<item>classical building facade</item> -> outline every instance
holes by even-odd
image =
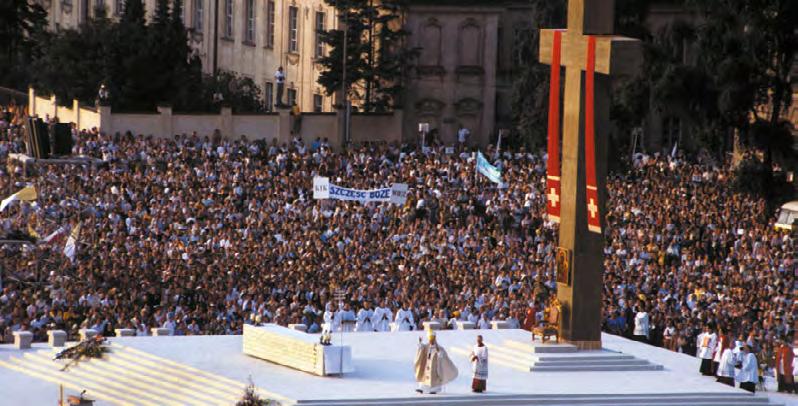
[[[457,140],[457,133],[461,126],[470,130],[472,138],[469,143],[483,145],[490,141],[502,126],[509,127],[511,90],[513,66],[517,66],[516,53],[521,41],[521,36],[530,34],[533,20],[531,10],[520,2],[494,2],[480,2],[486,5],[428,5],[432,2],[410,3],[405,26],[411,32],[407,46],[419,48],[419,53],[413,75],[409,82],[404,105],[405,113],[405,139],[412,139],[417,136],[419,123],[428,123],[431,130],[436,130],[441,141],[451,144]]]
[[[183,19],[190,33],[191,44],[202,60],[204,70],[209,73],[219,70],[232,71],[252,79],[263,89],[266,106],[270,109],[276,101],[276,86],[274,76],[279,66],[283,66],[286,78],[283,102],[289,104],[295,101],[303,111],[332,111],[332,97],[325,97],[317,81],[320,69],[315,60],[325,52],[317,34],[321,30],[333,28],[337,21],[334,9],[326,5],[323,0],[183,0]],[[119,18],[125,0],[38,0],[49,12],[51,29],[73,28],[93,17],[99,7],[103,7],[110,18]],[[154,13],[156,0],[144,0],[147,16],[151,17]]]

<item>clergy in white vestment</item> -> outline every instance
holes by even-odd
[[[712,376],[712,362],[717,342],[717,335],[712,330],[710,326],[706,325],[704,328],[704,332],[698,335],[697,342],[697,357],[701,359],[700,372],[706,376]]]
[[[360,309],[357,314],[357,319],[355,327],[355,332],[373,332],[374,330],[373,321],[374,311],[370,309],[369,303],[367,301],[363,303],[363,308]]]
[[[328,334],[338,330],[336,323],[336,319],[335,314],[332,309],[333,309],[332,304],[328,302],[325,306],[325,310],[323,314],[322,334]]]
[[[414,365],[415,369],[415,375],[418,386],[417,393],[423,393],[435,394],[441,391],[443,386],[457,377],[458,373],[457,369],[448,356],[444,348],[437,343],[435,332],[429,329],[428,334],[428,344],[424,344],[419,336],[419,343]]]
[[[748,391],[752,393],[755,393],[757,383],[759,379],[758,372],[758,364],[756,356],[751,351],[750,345],[746,343],[743,348],[743,357],[742,366],[735,379],[740,383],[740,388]]]
[[[722,352],[717,371],[717,381],[730,386],[734,387],[735,371],[735,357],[732,348],[725,348]]]
[[[390,332],[390,323],[393,318],[393,314],[387,302],[387,300],[383,300],[383,305],[375,307],[374,312],[372,318],[372,322],[374,326],[374,330],[378,332]]]
[[[411,311],[409,310],[410,306],[406,306],[398,310],[395,317],[393,331],[410,331],[415,329],[415,323],[413,315]]]
[[[481,393],[486,390],[486,382],[488,375],[488,348],[484,345],[482,335],[477,335],[477,343],[473,348],[470,359],[472,363],[473,378],[472,381],[472,392]]]
[[[355,313],[351,309],[348,303],[343,305],[343,306],[340,310],[336,312],[335,317],[337,320],[338,331],[347,332],[353,332],[356,322],[356,317]]]

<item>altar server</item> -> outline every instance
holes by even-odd
[[[386,332],[390,331],[390,323],[392,319],[393,315],[391,310],[388,305],[387,300],[383,299],[383,305],[375,307],[372,318],[372,322],[374,327],[374,331],[381,332]]]
[[[751,351],[750,344],[746,343],[743,348],[743,357],[742,368],[737,374],[736,379],[740,384],[740,388],[748,391],[752,393],[755,393],[757,383],[759,382],[757,357]]]
[[[717,343],[717,335],[712,330],[710,326],[706,325],[704,328],[704,332],[698,335],[697,342],[697,357],[701,359],[700,371],[704,376],[712,376],[712,361]]]
[[[414,317],[412,313],[409,304],[397,310],[394,322],[393,331],[410,331],[415,329],[415,324]]]
[[[472,381],[472,391],[476,393],[483,393],[486,389],[486,382],[488,375],[488,348],[484,344],[482,335],[478,335],[476,344],[473,348],[470,359],[472,363],[473,378]]]
[[[335,318],[337,319],[337,327],[340,329],[337,331],[349,332],[353,332],[355,327],[356,321],[356,317],[354,311],[352,311],[348,303],[336,312]]]
[[[370,306],[368,302],[363,302],[363,308],[360,309],[357,314],[357,322],[355,328],[355,332],[373,332],[374,330],[373,321],[374,311],[370,309]]]

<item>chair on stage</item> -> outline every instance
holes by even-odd
[[[545,343],[550,336],[555,336],[555,342],[559,344],[559,331],[561,310],[561,306],[557,298],[555,297],[545,312],[546,316],[538,325],[532,329],[532,341],[534,341],[536,335],[540,335],[542,343]]]

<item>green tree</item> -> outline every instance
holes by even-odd
[[[511,103],[513,124],[517,133],[516,140],[533,148],[539,147],[545,144],[547,130],[548,88],[550,67],[539,63],[538,56],[540,29],[549,28],[559,28],[565,26],[566,6],[566,0],[530,0],[533,10],[535,25],[531,31],[523,33],[516,38],[514,57],[518,65],[513,86],[513,91]]]
[[[321,39],[328,46],[329,52],[318,60],[323,67],[318,82],[325,90],[328,95],[340,92],[343,86],[350,100],[359,100],[364,111],[389,111],[396,105],[403,89],[408,69],[418,51],[405,46],[405,39],[409,33],[402,28],[402,15],[406,4],[405,0],[326,0],[327,4],[336,7],[337,12],[342,18],[343,29],[332,29],[321,33]],[[346,77],[344,81],[344,47],[346,51]]]
[[[30,65],[41,51],[40,45],[46,39],[47,13],[39,4],[25,0],[1,0],[0,5],[0,85],[25,90],[30,78]]]

